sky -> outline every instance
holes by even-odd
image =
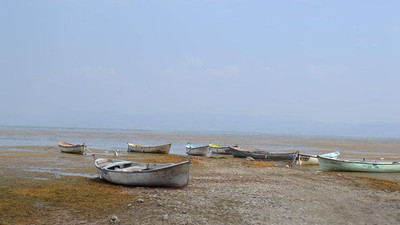
[[[367,126],[372,137],[386,130],[393,137],[400,135],[400,32],[399,1],[325,1],[301,0],[263,1],[248,0],[138,1],[118,0],[12,1],[0,0],[0,126],[50,126],[190,130],[195,129],[324,134],[324,127],[328,126],[338,134],[349,132],[348,126],[358,126],[353,135]]]

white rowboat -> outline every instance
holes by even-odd
[[[84,143],[81,145],[75,145],[65,142],[59,142],[58,145],[60,148],[61,152],[66,153],[78,154],[82,154],[86,148],[85,144]]]
[[[189,180],[190,161],[186,161],[178,163],[158,164],[150,164],[112,159],[99,158],[94,161],[100,178],[112,183],[124,185],[137,186],[169,187],[182,187],[187,185]]]
[[[189,155],[202,156],[206,156],[208,154],[209,150],[209,146],[204,146],[196,147],[190,144],[186,145],[186,153]]]
[[[128,142],[128,152],[132,152],[147,153],[151,153],[168,154],[169,152],[171,147],[171,143],[163,145],[155,146],[142,146],[137,144],[133,144]]]

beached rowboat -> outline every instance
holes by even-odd
[[[222,154],[231,154],[230,147],[228,146],[221,146],[214,144],[210,143],[212,144],[209,144],[209,148],[211,152],[211,153]]]
[[[263,151],[255,150],[245,149],[238,147],[230,146],[230,150],[232,155],[235,157],[242,158],[251,157],[254,159],[266,159],[268,152],[269,151]]]
[[[231,146],[231,152],[234,157],[244,158],[248,157],[252,157],[254,159],[258,159],[270,161],[280,161],[293,160],[298,157],[298,152],[300,151],[291,152],[287,153],[271,152],[259,150],[252,150]]]
[[[153,153],[168,154],[170,150],[171,146],[171,143],[163,145],[155,146],[143,146],[135,144],[129,143],[128,141],[128,152],[132,152],[149,153]]]
[[[298,162],[299,165],[318,165],[318,160],[317,155],[315,155],[299,153]],[[341,153],[337,151],[329,153],[319,155],[327,158],[338,158],[338,157],[340,154]]]
[[[201,156],[205,156],[207,155],[209,151],[209,147],[208,145],[204,146],[197,147],[192,145],[193,144],[187,144],[186,147],[186,153],[189,155]]]
[[[94,161],[100,178],[112,183],[124,185],[137,186],[169,187],[182,187],[187,185],[189,180],[190,161],[186,161],[178,163],[158,164],[150,164],[112,159],[99,158]]]
[[[61,142],[58,143],[58,145],[60,148],[61,152],[66,153],[78,154],[82,154],[86,148],[86,147],[84,143],[81,145],[80,144],[76,145],[61,141]]]
[[[322,171],[337,171],[360,172],[400,172],[400,162],[385,162],[381,161],[379,162],[375,162],[356,160],[342,160],[318,156],[319,165]]]

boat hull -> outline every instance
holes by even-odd
[[[251,150],[242,149],[237,147],[230,147],[231,154],[235,157],[240,158],[252,157],[252,154],[255,152]],[[264,159],[264,156],[263,157]]]
[[[102,167],[97,163],[99,159],[97,159],[95,163],[99,176],[103,179],[109,182],[122,185],[133,186],[163,187],[183,187],[187,185],[189,180],[190,165],[190,161],[186,161],[181,163],[173,164],[165,164],[165,167],[153,170],[146,170],[130,172],[118,171],[109,169]],[[138,163],[133,162],[135,166],[147,166],[150,164]],[[157,164],[151,164],[150,166]]]
[[[209,150],[209,146],[203,146],[199,147],[191,148],[186,148],[186,152],[188,155],[201,156],[206,156],[208,154]]]
[[[86,147],[85,144],[79,145],[74,145],[69,143],[63,142],[59,142],[58,145],[61,151],[61,152],[65,153],[76,154],[83,154],[84,151]]]
[[[220,154],[231,154],[231,151],[229,146],[225,146],[227,147],[211,147],[209,148],[211,152],[211,153]]]
[[[297,157],[298,153],[298,151],[290,153],[278,153],[274,152],[262,151],[248,150],[235,147],[231,147],[231,152],[234,157],[244,158],[248,157],[252,157],[253,159],[257,159],[269,161],[280,161],[293,160]]]
[[[362,172],[400,172],[400,163],[396,162],[386,162],[388,163],[380,162],[369,162],[357,161],[343,160],[327,158],[318,156],[319,165],[322,171],[327,171]]]
[[[128,143],[128,152],[148,153],[149,153],[168,154],[170,150],[171,146],[171,143],[163,145],[157,146],[143,146],[135,144]]]

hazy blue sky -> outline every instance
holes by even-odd
[[[126,0],[96,1],[69,0],[65,1],[12,1],[0,0],[0,125],[29,125],[171,129],[212,128],[218,124],[217,129],[253,130],[252,124],[281,121],[305,124],[312,123],[348,124],[353,123],[400,123],[400,1],[328,1],[298,0],[264,1],[217,0],[177,1],[130,1]],[[228,123],[239,122],[241,127],[232,128]],[[185,126],[178,121],[192,125]]]

